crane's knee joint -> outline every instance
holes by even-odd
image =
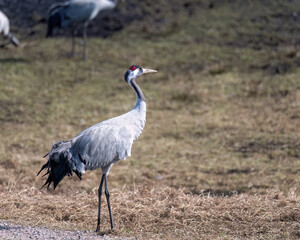
[[[108,190],[105,190],[105,194],[108,199],[110,196],[110,194]]]

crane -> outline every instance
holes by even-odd
[[[57,142],[53,144],[51,151],[47,153],[44,157],[48,157],[48,161],[42,167],[38,174],[45,169],[48,169],[44,176],[49,174],[48,178],[43,186],[49,187],[53,181],[54,190],[60,181],[67,175],[72,176],[73,172],[81,179],[82,174],[87,170],[93,170],[99,168],[103,171],[98,191],[99,204],[98,207],[98,219],[96,232],[100,232],[101,199],[103,184],[105,181],[105,194],[108,206],[110,219],[111,228],[113,231],[113,222],[110,201],[110,196],[107,185],[107,177],[113,164],[119,161],[131,156],[131,149],[133,144],[141,134],[146,122],[146,100],[141,89],[136,83],[135,79],[143,74],[158,72],[155,70],[142,68],[137,65],[132,65],[126,72],[124,78],[127,83],[132,87],[136,94],[136,104],[132,110],[122,115],[106,120],[86,129],[70,140]]]
[[[0,34],[3,34],[6,39],[7,37],[14,46],[18,46],[19,45],[19,41],[18,40],[14,35],[10,33],[10,29],[9,20],[7,16],[1,11],[0,12]]]
[[[89,22],[97,16],[100,11],[112,9],[117,5],[118,0],[68,0],[70,1],[56,3],[50,6],[48,13],[48,28],[47,32],[46,37],[49,37],[53,35],[53,29],[56,27],[63,28],[72,27],[72,57],[75,53],[75,40],[79,27],[83,24],[83,60],[87,59],[86,43],[87,39],[87,29]]]

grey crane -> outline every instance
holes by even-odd
[[[55,189],[60,181],[67,175],[71,176],[74,172],[81,179],[82,174],[87,170],[93,170],[99,168],[102,170],[102,176],[98,191],[99,202],[98,211],[98,219],[96,231],[100,231],[101,197],[103,184],[105,181],[105,193],[109,211],[111,229],[113,229],[113,222],[109,197],[110,197],[107,185],[107,177],[113,164],[119,161],[131,156],[131,149],[133,144],[141,134],[146,122],[146,101],[143,92],[134,80],[139,76],[146,73],[158,72],[155,70],[142,68],[137,65],[132,65],[126,72],[124,78],[127,83],[132,87],[136,94],[137,99],[136,104],[132,110],[120,116],[106,120],[86,129],[70,140],[57,142],[53,144],[51,151],[44,156],[48,158],[47,164],[43,165],[37,176],[42,170],[47,169],[46,175],[50,174],[43,187],[48,184],[48,189],[52,181]]]
[[[7,37],[14,46],[18,46],[19,45],[19,41],[18,40],[14,35],[10,33],[10,26],[8,17],[1,11],[0,12],[0,34],[3,34],[6,39]]]
[[[83,24],[83,59],[86,60],[87,58],[86,44],[87,38],[87,29],[89,22],[97,16],[100,11],[112,9],[117,5],[118,0],[68,0],[70,1],[56,3],[51,6],[48,12],[48,28],[46,37],[49,37],[53,35],[53,29],[56,27],[63,28],[72,27],[72,54],[74,57],[75,51],[75,40],[77,33],[78,28]]]

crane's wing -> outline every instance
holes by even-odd
[[[93,13],[97,10],[95,2],[91,1],[80,1],[76,0],[78,1],[72,1],[66,8],[65,6],[64,17],[65,22],[70,21],[71,23],[75,23],[77,22],[79,23],[84,22],[90,20],[94,17],[95,13]]]
[[[96,125],[87,129],[81,133],[72,140],[72,150],[73,156],[79,155],[83,160],[85,164],[85,170],[90,170],[104,167],[121,159],[125,160],[129,156],[131,155],[131,148],[134,141],[134,137],[130,128],[119,124],[112,124],[108,122],[107,124],[103,123],[103,124]]]
[[[59,14],[61,23],[61,27],[66,27],[70,25],[76,25],[76,24],[85,22],[92,19],[97,14],[97,10],[96,5],[94,1],[80,0],[71,0],[73,1],[62,2],[56,3],[51,6],[48,12],[49,17],[57,15],[55,14]]]

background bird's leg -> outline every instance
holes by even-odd
[[[103,184],[106,174],[103,174],[101,180],[98,190],[99,203],[98,208],[98,220],[97,225],[96,232],[100,232],[100,222],[101,206],[101,200],[102,190]]]
[[[113,230],[114,228],[112,216],[111,210],[110,199],[109,201],[110,195],[110,194],[108,190],[107,183],[107,175],[105,175],[105,193],[107,201],[109,212],[110,217],[111,229]]]
[[[89,23],[90,22],[86,22],[85,24],[84,22],[83,29],[83,60],[85,61],[87,58],[87,51],[86,47],[87,35],[87,27]]]
[[[72,49],[71,54],[73,58],[75,55],[75,48],[76,44],[77,30],[79,28],[76,27],[72,32]]]

